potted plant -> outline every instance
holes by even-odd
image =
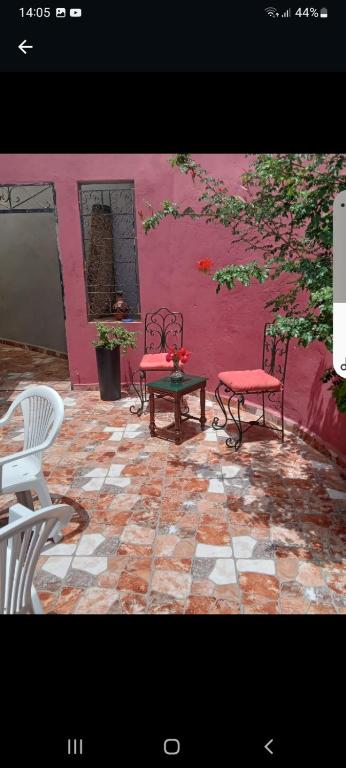
[[[121,398],[120,354],[120,350],[125,353],[136,346],[136,336],[135,332],[127,331],[120,323],[112,326],[108,326],[98,321],[96,324],[98,339],[92,343],[96,350],[96,355],[98,374],[100,389],[100,396],[102,400],[116,400]]]

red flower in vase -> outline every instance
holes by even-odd
[[[166,355],[166,362],[173,362],[176,366],[180,362],[183,364],[187,363],[191,354],[184,346],[179,349],[175,346],[170,348]]]

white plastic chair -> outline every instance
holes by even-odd
[[[15,513],[16,521],[0,528],[0,614],[33,613],[44,613],[41,603],[32,582],[37,562],[43,547],[57,523],[64,526],[69,520],[73,512],[73,508],[67,505],[53,505],[34,513],[19,503],[10,508]]]
[[[19,501],[32,508],[31,491],[35,491],[38,495],[41,507],[47,507],[53,504],[42,469],[42,452],[52,444],[61,427],[64,414],[64,406],[60,395],[52,388],[45,386],[30,386],[15,398],[4,417],[0,421],[0,427],[9,421],[15,409],[20,406],[22,411],[24,423],[24,443],[22,451],[0,459],[0,493],[8,494],[15,493]],[[52,538],[57,543],[61,538],[60,530],[61,526],[57,526],[56,530],[52,530]],[[10,523],[16,518],[10,516]]]

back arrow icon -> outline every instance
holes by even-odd
[[[273,751],[270,749],[270,745],[273,743],[273,739],[272,739],[268,741],[264,748],[272,755],[273,755]]]
[[[25,49],[31,49],[34,47],[31,45],[26,45],[26,40],[25,40],[20,44],[19,44],[18,48],[25,54],[27,54],[27,50]]]

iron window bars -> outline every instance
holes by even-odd
[[[0,185],[0,214],[11,213],[32,213],[45,212],[50,213],[55,212],[55,199],[54,188],[52,184],[29,184],[21,185],[17,184],[15,185]]]
[[[111,183],[99,183],[81,184],[79,193],[84,253],[84,261],[88,314],[89,320],[112,316],[117,290],[122,291],[130,310],[130,316],[135,319],[139,317],[140,310],[138,264],[134,206],[134,182],[113,182]]]

